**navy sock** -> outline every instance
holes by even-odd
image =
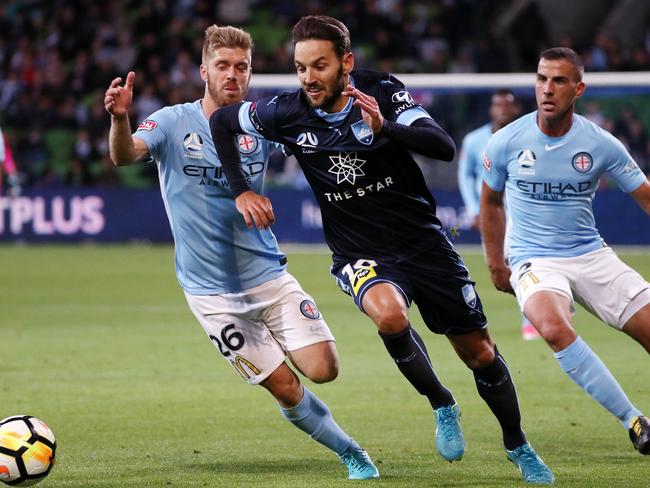
[[[386,348],[401,372],[421,395],[426,396],[434,409],[454,403],[453,395],[440,382],[436,376],[432,366],[425,346],[421,338],[409,324],[405,329],[395,334],[386,334],[379,332]]]
[[[525,434],[521,428],[521,417],[516,390],[506,363],[495,346],[495,360],[486,368],[473,370],[475,381],[479,394],[489,407],[499,422],[503,433],[503,439],[506,449],[511,450],[522,445],[526,442]]]

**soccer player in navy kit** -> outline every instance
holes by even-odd
[[[450,462],[461,458],[466,448],[459,421],[460,412],[452,394],[437,379],[420,335],[409,325],[408,308],[415,301],[427,326],[434,332],[446,335],[463,361],[472,369],[479,392],[501,424],[507,455],[521,470],[525,481],[551,484],[555,477],[527,442],[520,424],[520,413],[515,388],[506,365],[487,332],[487,324],[478,295],[462,261],[446,237],[435,214],[435,201],[427,188],[420,170],[408,150],[449,161],[454,158],[455,144],[422,107],[417,104],[401,82],[389,74],[353,70],[354,64],[348,29],[338,20],[324,16],[310,16],[302,18],[293,28],[295,66],[303,89],[250,103],[226,107],[211,116],[210,130],[239,209],[248,225],[265,228],[275,220],[270,201],[252,190],[241,167],[234,135],[243,132],[283,143],[295,155],[320,204],[326,240],[333,253],[333,272],[340,287],[353,298],[357,306],[373,320],[388,351],[402,373],[419,393],[427,397],[437,416],[436,445],[441,455]]]
[[[629,399],[609,370],[573,327],[572,312],[574,299],[609,325],[626,333],[650,352],[650,283],[620,260],[606,244],[596,228],[592,205],[600,177],[606,173],[650,215],[650,183],[620,141],[585,118],[574,113],[575,101],[584,93],[586,86],[582,79],[584,67],[576,53],[568,48],[552,48],[541,53],[535,87],[538,110],[522,117],[493,135],[488,145],[484,161],[484,180],[481,198],[482,234],[488,263],[496,289],[516,294],[520,307],[554,352],[555,357],[563,371],[596,401],[616,417],[627,431],[634,447],[643,454],[650,454],[650,421]],[[507,265],[504,254],[505,219],[503,191],[506,195],[510,226],[507,241]]]
[[[374,479],[380,475],[366,452],[336,424],[326,404],[304,386],[286,362],[287,355],[299,371],[316,383],[330,382],[338,375],[338,358],[332,334],[312,299],[286,270],[286,259],[270,229],[248,229],[238,213],[210,136],[208,117],[226,105],[242,101],[250,82],[252,42],[249,34],[237,28],[211,26],[206,30],[200,71],[205,84],[204,98],[193,102],[166,107],[149,116],[131,136],[128,118],[135,74],[130,72],[123,87],[121,78],[115,78],[105,94],[105,108],[111,114],[110,145],[111,157],[117,166],[152,157],[158,165],[162,194],[175,243],[175,260],[177,277],[192,311],[217,349],[241,376],[251,384],[259,384],[268,390],[276,400],[285,419],[337,454],[348,469],[349,479]],[[273,142],[241,134],[238,143],[250,185],[260,192]]]

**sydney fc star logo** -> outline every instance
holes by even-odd
[[[366,160],[357,159],[357,153],[343,153],[339,152],[338,156],[330,156],[333,166],[328,170],[329,172],[337,175],[337,184],[347,181],[352,184],[354,184],[358,176],[364,176],[365,174],[361,168],[366,162]]]

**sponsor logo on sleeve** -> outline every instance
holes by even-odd
[[[624,168],[624,173],[628,174],[631,173],[635,173],[640,170],[640,169],[636,162],[632,160],[630,160],[626,165]]]
[[[151,120],[145,120],[138,125],[138,130],[143,130],[150,131],[156,128],[158,124],[155,121]]]
[[[487,172],[491,172],[492,167],[492,163],[487,154],[485,154],[483,158],[483,166]]]
[[[257,110],[257,103],[253,102],[250,106],[249,110],[249,114],[250,120],[253,126],[257,131],[261,133],[263,131],[263,127],[259,118],[259,116]]]
[[[400,105],[394,108],[394,114],[398,115],[407,110],[416,106],[416,102],[408,91],[400,91],[393,94],[391,99],[393,103]]]
[[[408,91],[403,90],[398,92],[394,93],[391,98],[394,103],[405,103],[411,104],[415,103],[411,95]]]

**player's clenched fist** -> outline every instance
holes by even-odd
[[[104,102],[106,110],[115,117],[120,118],[125,117],[132,102],[133,94],[133,88],[135,73],[131,70],[127,75],[126,80],[123,86],[119,86],[123,79],[120,77],[113,79],[105,94]]]
[[[246,191],[238,196],[235,201],[237,210],[242,214],[248,227],[252,228],[254,224],[258,229],[267,228],[275,222],[275,218],[270,199],[266,197],[259,195],[252,191]]]
[[[510,283],[510,279],[511,271],[509,267],[505,265],[497,267],[490,267],[491,277],[493,283],[498,290],[507,293],[514,294],[514,291]]]

